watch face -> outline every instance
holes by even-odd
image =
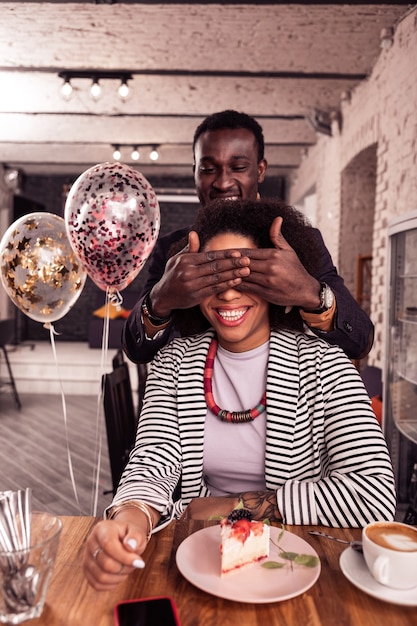
[[[326,286],[324,290],[324,299],[323,297],[324,306],[326,309],[330,309],[333,304],[334,299],[334,295],[330,287]]]

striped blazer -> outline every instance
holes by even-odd
[[[330,345],[315,336],[281,330],[271,332],[266,384],[267,398],[265,464],[265,478],[267,490],[276,490],[278,507],[285,523],[350,527],[361,527],[372,520],[393,520],[396,503],[393,470],[384,437],[370,405],[370,401],[357,370],[339,347]],[[214,330],[210,330],[200,335],[175,339],[155,356],[148,376],[143,407],[138,426],[136,443],[122,477],[113,503],[131,499],[141,499],[157,509],[162,514],[160,528],[174,517],[179,517],[191,499],[210,495],[203,473],[204,422],[207,410],[203,387],[204,364]]]

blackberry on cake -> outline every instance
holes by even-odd
[[[247,509],[243,508],[236,508],[228,515],[227,519],[229,523],[237,522],[241,519],[246,519],[251,522],[253,517],[251,512]]]

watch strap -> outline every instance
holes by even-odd
[[[171,316],[164,318],[159,317],[154,314],[151,307],[150,300],[150,294],[149,291],[143,300],[142,305],[142,313],[143,317],[147,319],[153,327],[157,327],[161,326],[166,325],[171,321]]]

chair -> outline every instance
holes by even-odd
[[[0,380],[0,386],[9,385],[11,386],[14,396],[15,401],[18,409],[21,410],[21,402],[18,394],[13,375],[9,359],[6,345],[10,342],[14,334],[14,320],[10,319],[0,320],[0,348],[2,349],[8,371],[9,377],[9,381]]]
[[[147,377],[148,373],[148,367],[146,363],[137,363],[138,385],[138,410],[137,412],[139,417],[142,409]]]
[[[383,390],[382,371],[380,368],[373,366],[365,366],[363,370],[360,373],[365,387],[371,400],[373,410],[380,425],[382,425],[382,412],[383,408],[382,406]]]
[[[137,418],[134,407],[128,364],[124,360],[122,351],[120,349],[112,361],[113,371],[104,375],[102,380],[103,388],[103,398],[110,464],[112,479],[112,492],[115,493],[122,473],[128,460],[129,454],[134,445],[137,425]]]

